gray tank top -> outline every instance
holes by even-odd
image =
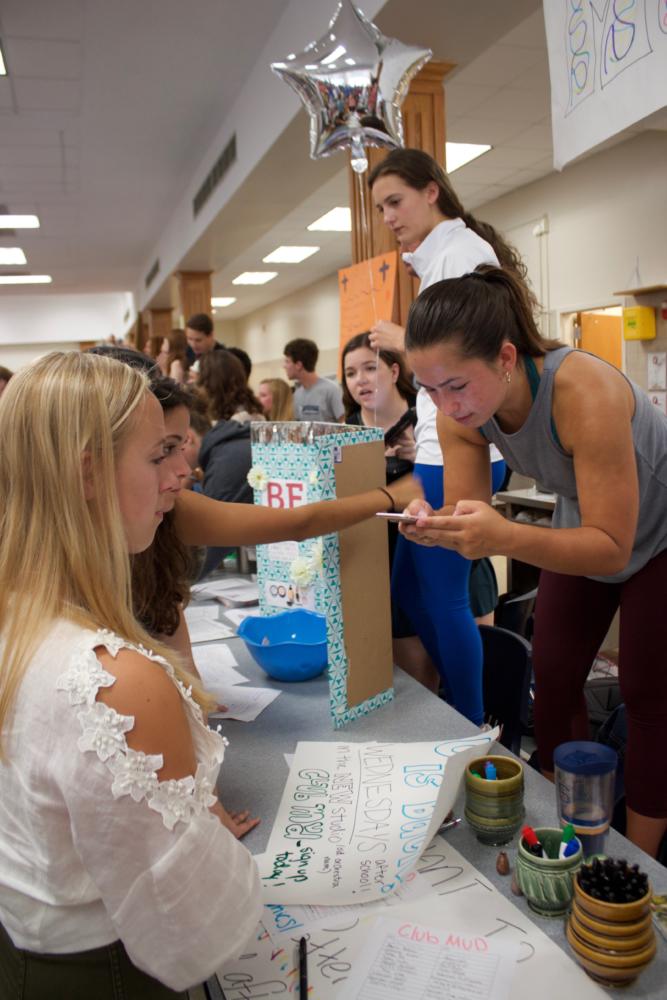
[[[494,417],[479,429],[485,438],[496,445],[512,469],[521,474],[534,478],[557,497],[552,526],[559,528],[572,528],[581,526],[573,459],[560,446],[552,424],[552,399],[555,373],[573,348],[564,347],[547,353],[544,358],[544,367],[530,412],[523,426],[516,433],[503,433]],[[638,571],[653,557],[667,547],[667,417],[651,403],[646,393],[627,378],[633,392],[635,404],[632,428],[639,484],[639,510],[636,536],[630,561],[622,571],[612,576],[595,576],[590,578],[610,583],[622,582]]]

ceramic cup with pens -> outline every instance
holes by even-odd
[[[499,755],[483,757],[474,760],[468,765],[465,775],[465,816],[480,842],[494,846],[507,844],[522,825],[525,812],[523,802],[524,778],[522,765],[514,758]],[[486,777],[490,771],[489,764],[492,769],[493,777]]]
[[[542,916],[554,917],[561,916],[569,909],[573,893],[573,878],[583,859],[580,841],[575,836],[572,840],[573,850],[566,856],[561,856],[562,830],[558,828],[537,828],[533,833],[542,852],[534,853],[525,837],[520,838],[516,863],[516,876],[518,884],[526,898],[530,908]]]

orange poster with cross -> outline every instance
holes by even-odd
[[[338,271],[340,312],[340,352],[351,337],[369,330],[379,320],[392,320],[398,260],[396,250],[370,259]]]

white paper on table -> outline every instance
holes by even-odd
[[[238,665],[235,657],[227,645],[223,643],[217,643],[193,648],[193,658],[205,688],[218,699],[218,703],[227,705],[229,697],[233,697],[231,690],[235,685],[246,683],[248,678],[233,668]]]
[[[378,900],[362,904],[335,906],[308,906],[269,904],[264,907],[262,923],[278,947],[285,935],[294,936],[298,931],[302,934],[309,932],[314,928],[324,927],[331,929],[348,926],[357,919],[385,914],[390,909],[406,902],[413,902],[430,894],[432,890],[429,882],[416,871],[411,871],[396,891]],[[262,863],[260,858],[256,858],[258,866]]]
[[[519,951],[512,986],[512,1000],[562,1000],[565,996],[583,1000],[603,1000],[608,995],[589,978],[573,959],[534,923],[524,901],[521,909],[501,893],[442,836],[438,836],[420,857],[419,873],[430,884],[430,894],[414,903],[403,902],[389,913],[390,917],[426,925],[451,927],[462,933],[518,945]],[[274,996],[298,993],[298,947],[301,929],[277,946],[261,922],[254,940],[248,945],[243,956],[226,964],[217,974],[227,1000],[244,1000],[265,990],[269,982]],[[309,1000],[338,1000],[348,996],[345,985],[364,952],[375,915],[369,907],[370,920],[356,915],[345,926],[332,929],[325,925],[307,932],[308,946]],[[261,871],[264,855],[255,858]]]
[[[440,1000],[507,1000],[519,947],[439,927],[425,926],[418,923],[381,918],[377,921],[367,939],[364,951],[340,994],[341,1000],[427,1000],[436,996]]]
[[[195,585],[199,590],[200,586],[208,596],[224,603],[249,605],[259,603],[259,590],[256,582],[251,581],[240,578],[226,578],[208,581]]]
[[[340,740],[322,743],[306,742],[298,744],[260,871],[264,903],[324,905],[347,905],[370,901],[395,890],[415,866],[423,849],[432,840],[454,803],[466,765],[485,750],[499,735],[499,728],[464,739],[423,743],[353,743]]]
[[[234,634],[233,630],[223,623],[207,618],[195,618],[187,624],[191,643],[194,644],[206,642],[213,640],[220,640],[232,637]]]
[[[229,608],[222,609],[222,614],[234,624],[237,628],[245,618],[256,614],[255,609],[249,609],[239,608],[237,609]]]
[[[221,609],[217,603],[212,605],[191,605],[184,609],[184,617],[189,624],[195,621],[208,620],[218,621]]]
[[[227,693],[223,703],[227,705],[227,711],[223,712],[210,713],[209,717],[232,719],[247,722],[254,721],[259,715],[281,692],[275,689],[248,687],[235,687]]]
[[[294,754],[284,754],[284,758],[289,768],[291,768],[294,758]]]

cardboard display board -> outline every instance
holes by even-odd
[[[328,534],[321,538],[257,546],[257,565],[261,612],[268,615],[299,606],[316,611],[326,616],[331,715],[335,729],[393,699],[388,549],[386,524],[371,518],[338,534]],[[252,424],[252,467],[249,479],[253,486],[255,503],[276,507],[288,507],[360,493],[385,484],[384,442],[381,429],[319,423],[296,422]]]
[[[373,518],[340,532],[339,539],[343,632],[347,663],[347,700],[349,706],[356,706],[392,685],[392,649],[387,527],[380,518]],[[341,498],[353,495],[363,489],[369,489],[385,480],[384,446],[374,442],[342,447],[342,462],[335,464],[336,496]]]

